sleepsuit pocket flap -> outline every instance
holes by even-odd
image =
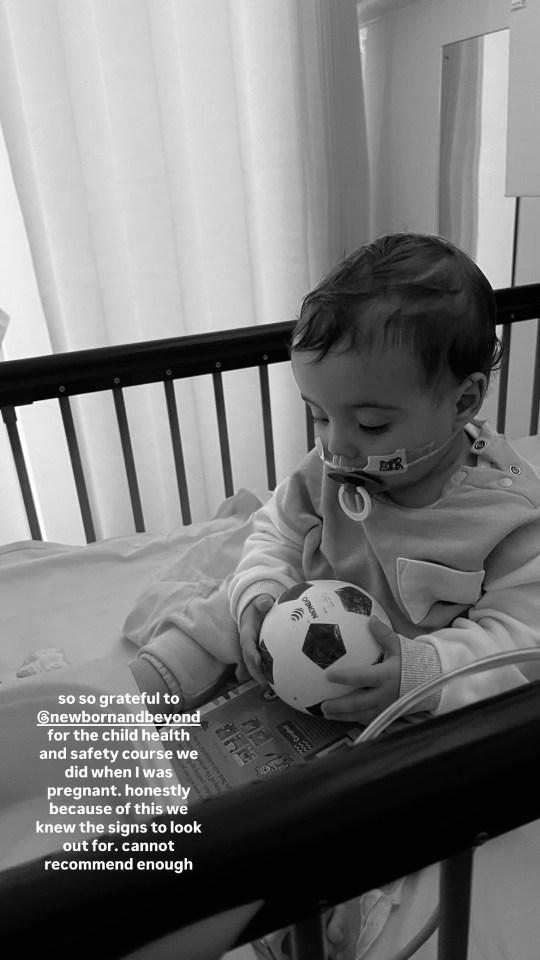
[[[451,621],[480,598],[485,571],[463,571],[426,561],[397,558],[397,575],[400,598],[413,623],[417,624],[421,623],[435,603],[455,604],[457,609]]]

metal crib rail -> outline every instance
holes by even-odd
[[[536,778],[540,749],[540,680],[455,712],[403,729],[278,776],[193,806],[189,813],[202,823],[201,835],[185,835],[181,854],[197,865],[192,872],[173,875],[149,871],[45,872],[41,859],[0,873],[0,941],[5,951],[23,944],[29,955],[50,943],[58,960],[71,960],[75,943],[78,960],[113,960],[180,927],[261,898],[265,905],[243,931],[239,944],[313,915],[321,905],[333,905],[437,861],[445,860],[486,840],[540,817]],[[67,856],[89,860],[90,853]],[[169,827],[170,816],[158,818]],[[165,841],[174,834],[159,834]]]
[[[243,327],[222,331],[76,351],[5,362],[0,366],[0,407],[32,403],[38,400],[196,376],[288,360],[288,340],[294,323],[289,321],[250,328]]]

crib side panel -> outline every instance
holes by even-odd
[[[18,537],[80,543],[136,532],[157,532],[211,517],[223,499],[243,486],[263,494],[287,475],[315,440],[311,415],[298,396],[288,361],[292,322],[91,350],[3,363],[0,402],[15,467],[8,480],[27,516]],[[498,316],[504,347],[502,363],[481,412],[511,439],[538,434],[540,395],[540,283],[496,291]],[[45,413],[37,408],[49,404],[45,429],[41,424]]]

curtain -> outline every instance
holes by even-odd
[[[0,0],[0,120],[28,242],[50,350],[57,352],[293,319],[305,292],[344,254],[368,238],[368,181],[356,9],[351,0],[14,0]],[[111,398],[95,395],[75,405],[76,422],[99,537],[125,532],[131,523]],[[125,391],[147,529],[163,529],[179,521],[179,506],[161,390],[143,386]],[[76,500],[56,408],[45,415],[24,410],[21,423],[46,538],[74,542],[82,538],[79,520],[67,519]],[[209,384],[178,384],[177,391],[194,519],[207,517],[223,497],[216,424]],[[264,487],[262,424],[257,403],[246,403],[246,391],[257,387],[249,373],[225,377],[234,473],[246,486]],[[274,433],[279,477],[289,471],[305,450],[303,411],[288,369],[272,370]],[[43,330],[26,336],[15,304],[1,303],[12,318],[4,346],[6,359],[32,354],[32,342],[42,342]],[[3,503],[4,520],[21,512],[16,489]]]

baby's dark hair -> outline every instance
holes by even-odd
[[[333,348],[370,352],[375,346],[401,346],[410,348],[420,361],[426,387],[441,386],[449,369],[459,383],[473,372],[483,372],[488,379],[501,360],[502,345],[496,334],[496,307],[493,289],[484,274],[468,255],[447,240],[434,236],[409,233],[388,234],[363,246],[343,260],[305,297],[292,337],[292,351],[315,351],[317,363]]]

